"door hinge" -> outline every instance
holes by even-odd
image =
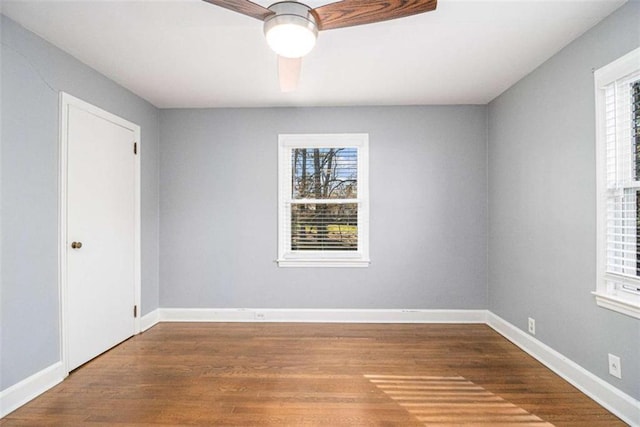
[[[134,151],[134,155],[137,154],[137,142],[134,142],[134,146],[133,151]]]
[[[134,318],[138,317],[137,316],[137,305],[134,305],[133,312]]]

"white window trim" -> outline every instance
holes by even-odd
[[[623,288],[640,289],[640,278],[606,272],[607,254],[607,206],[606,144],[605,133],[606,124],[605,113],[605,86],[640,69],[640,48],[637,48],[619,59],[599,69],[594,72],[596,103],[596,142],[597,216],[597,280],[596,291],[592,292],[595,297],[597,305],[635,318],[640,318],[640,293]],[[619,286],[611,285],[614,280]]]
[[[370,264],[369,251],[369,169],[368,134],[360,133],[356,134],[279,134],[278,193],[278,257],[277,261],[279,267],[366,267]],[[286,222],[290,219],[287,207],[287,201],[291,193],[291,160],[290,153],[292,148],[333,148],[336,147],[356,147],[358,151],[358,251],[300,251],[294,252],[290,250],[290,237],[287,231]]]

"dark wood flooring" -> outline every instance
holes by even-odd
[[[0,420],[1,426],[158,425],[287,426],[497,426],[624,426],[620,420],[485,325],[407,324],[169,323],[161,323],[98,357],[75,371],[62,383]]]

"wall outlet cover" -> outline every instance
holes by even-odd
[[[608,354],[608,356],[609,374],[620,379],[622,378],[621,371],[621,361],[619,357],[612,354]]]
[[[528,332],[533,335],[535,335],[535,319],[534,319],[530,317],[528,319]]]

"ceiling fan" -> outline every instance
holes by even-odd
[[[288,92],[295,90],[299,79],[302,57],[309,53],[314,46],[319,31],[367,24],[404,17],[434,10],[437,5],[437,0],[345,0],[332,3],[312,9],[303,3],[291,0],[277,2],[267,8],[248,0],[203,0],[209,3],[246,15],[264,22],[264,30],[268,45],[278,54],[278,71],[281,91]]]

